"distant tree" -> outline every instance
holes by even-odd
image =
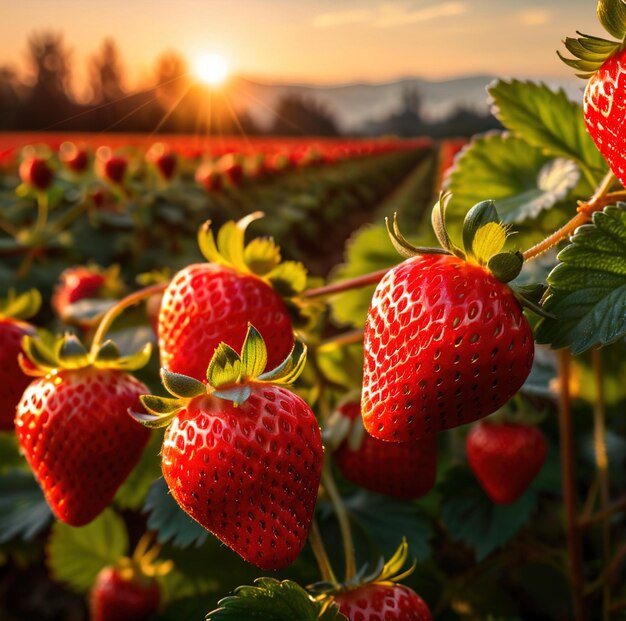
[[[22,129],[40,129],[52,124],[61,122],[74,114],[79,107],[71,98],[70,93],[71,64],[69,51],[65,47],[62,35],[47,31],[42,31],[31,36],[28,43],[30,60],[35,76],[34,84],[19,111],[18,123]]]
[[[437,138],[450,137],[470,137],[475,134],[482,133],[489,130],[502,128],[502,126],[494,116],[488,113],[482,114],[476,111],[466,107],[460,106],[453,111],[449,116],[442,120],[431,125],[429,133],[432,136]]]
[[[339,132],[334,116],[324,105],[312,98],[298,93],[287,93],[278,102],[273,123],[271,129],[272,134],[285,136],[294,135],[337,136]]]
[[[7,67],[0,67],[0,131],[5,130],[14,129],[16,123],[17,111],[19,106],[18,85],[17,77],[14,71]]]
[[[90,69],[90,83],[92,99],[95,103],[110,102],[120,98],[124,92],[123,83],[123,72],[121,58],[117,45],[114,40],[110,38],[106,38],[103,42],[99,52],[91,58]]]

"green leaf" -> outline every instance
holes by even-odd
[[[198,547],[203,544],[209,533],[182,510],[171,495],[164,479],[160,477],[152,484],[148,493],[144,507],[144,512],[149,514],[147,522],[148,529],[158,532],[158,543],[165,543],[169,541],[176,547],[184,548],[193,545]]]
[[[260,237],[252,240],[244,249],[244,261],[251,272],[260,276],[264,276],[280,265],[281,257],[280,249],[272,237]]]
[[[176,397],[184,399],[189,399],[207,393],[206,386],[201,382],[195,379],[185,375],[172,372],[163,367],[160,372],[161,379],[164,386],[168,392]]]
[[[206,376],[208,381],[211,386],[217,388],[221,386],[236,384],[241,375],[241,360],[239,355],[236,351],[226,344],[222,342],[217,347],[209,364]]]
[[[280,365],[274,369],[260,375],[257,380],[263,382],[285,385],[293,383],[302,372],[306,363],[307,348],[302,341],[296,340],[290,353]]]
[[[40,488],[30,473],[19,470],[12,470],[0,477],[0,543],[16,538],[30,540],[43,530],[48,524],[52,518],[52,514]]]
[[[247,385],[237,385],[232,387],[213,391],[212,395],[219,398],[233,402],[237,405],[240,405],[246,401],[251,395],[251,388]]]
[[[19,468],[28,469],[27,463],[21,454],[15,433],[12,431],[0,431],[0,474],[3,474],[10,470]]]
[[[104,567],[115,564],[118,559],[128,553],[128,538],[123,519],[108,508],[87,526],[76,528],[58,521],[53,525],[48,547],[48,564],[51,575],[56,580],[63,583],[76,592],[83,593],[90,589],[97,575]]]
[[[255,378],[262,374],[265,369],[267,362],[267,349],[262,336],[250,323],[242,348],[241,357],[241,375],[244,377]]]
[[[17,319],[27,319],[35,315],[39,310],[42,300],[41,295],[37,289],[32,289],[22,294],[16,295],[14,291],[10,290],[7,298],[0,300],[0,316],[5,316]]]
[[[463,466],[457,466],[450,470],[439,489],[443,497],[441,508],[441,517],[452,539],[463,542],[474,549],[477,561],[480,562],[511,539],[530,519],[537,505],[537,497],[533,489],[529,490],[516,502],[510,505],[495,505],[487,496],[476,481],[470,470]]]
[[[565,92],[561,89],[554,91],[544,84],[514,80],[508,81],[500,80],[489,86],[488,91],[493,103],[493,112],[506,128],[547,155],[553,157],[563,157],[574,161],[587,172],[589,182],[595,185],[601,180],[607,169],[606,162],[596,147],[586,129],[581,106],[569,100]]]
[[[622,0],[598,0],[597,10],[598,18],[606,30],[613,36],[621,40],[626,36],[626,6]]]
[[[307,271],[305,267],[302,263],[294,261],[285,261],[276,267],[265,277],[279,294],[284,297],[291,297],[301,292],[305,289],[307,281]]]
[[[315,600],[301,587],[297,583],[286,580],[281,582],[272,578],[260,578],[255,581],[254,586],[243,586],[236,589],[234,595],[223,599],[218,604],[219,608],[207,614],[206,621],[240,621],[244,620],[271,621],[347,621],[345,616],[339,613],[337,605],[332,605],[324,609],[323,605]]]
[[[545,310],[554,315],[556,319],[542,319],[535,334],[538,342],[551,344],[553,348],[570,347],[574,356],[590,348],[614,342],[626,333],[626,203],[615,206],[606,207],[602,212],[593,213],[592,223],[579,227],[571,239],[571,243],[559,253],[558,258],[560,262],[548,277],[549,287],[544,305]]]
[[[217,236],[217,246],[221,255],[227,264],[239,269],[245,269],[244,254],[244,247],[245,227],[240,226],[240,223],[233,221],[228,221],[219,230]]]

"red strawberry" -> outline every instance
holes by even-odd
[[[431,621],[432,617],[429,608],[419,595],[406,586],[398,584],[369,584],[354,590],[348,591],[335,596],[335,600],[340,606],[340,612],[347,616],[350,621]]]
[[[96,298],[100,296],[101,290],[105,286],[106,277],[105,273],[96,268],[81,266],[75,266],[64,270],[59,277],[59,281],[55,288],[51,302],[52,307],[59,316],[63,317],[65,309],[71,304],[83,299]]]
[[[495,504],[506,504],[514,502],[521,496],[542,468],[547,452],[547,444],[543,433],[536,427],[513,423],[497,424],[483,421],[471,429],[467,437],[466,444],[468,462],[477,479],[488,496]]]
[[[35,335],[35,328],[17,317],[25,317],[36,313],[40,304],[40,295],[34,291],[19,298],[12,296],[0,306],[0,430],[13,430],[16,407],[24,391],[32,379],[24,373],[19,364],[18,359],[19,355],[23,353],[22,340],[25,335]]]
[[[243,231],[249,219],[244,224],[231,222],[226,225],[233,232],[233,236],[218,236],[218,240],[224,237],[232,247],[221,247],[217,252],[211,231],[206,226],[201,233],[201,247],[205,256],[214,263],[190,265],[177,273],[164,293],[160,312],[158,332],[162,366],[170,370],[200,379],[204,377],[206,363],[222,340],[238,351],[242,346],[249,322],[255,325],[268,344],[268,364],[272,369],[289,354],[294,342],[291,320],[284,301],[271,284],[274,274],[278,274],[281,268],[279,251],[271,240],[255,240],[246,248],[259,249],[264,248],[270,253],[257,262],[251,251],[243,251]],[[283,263],[298,270],[297,282],[294,290],[303,288],[305,283],[301,264]],[[288,284],[282,276],[281,285],[283,289]],[[235,258],[234,262],[225,257]]]
[[[223,156],[218,163],[218,167],[233,187],[239,187],[243,181],[244,171],[240,158],[232,154],[228,154]]]
[[[230,348],[221,343],[207,371],[208,386],[199,381],[163,370],[162,375],[165,386],[178,398],[143,397],[142,402],[150,414],[137,416],[138,420],[155,427],[168,425],[161,454],[163,474],[172,495],[182,509],[246,560],[263,569],[275,570],[292,564],[306,541],[316,501],[321,473],[323,453],[320,430],[313,412],[301,398],[282,387],[267,382],[291,383],[304,366],[304,352],[300,347],[287,362],[272,373],[260,374],[265,365],[267,353],[259,333],[251,326],[240,357]]]
[[[103,162],[103,174],[106,179],[115,184],[120,185],[122,184],[128,167],[128,160],[120,156],[111,156]]]
[[[209,192],[217,192],[221,190],[223,186],[223,176],[214,168],[213,164],[204,164],[197,168],[195,177],[197,182],[205,188]]]
[[[124,571],[113,567],[106,567],[99,572],[90,594],[89,602],[91,621],[144,621],[157,611],[160,603],[160,591],[158,583],[153,579],[142,576],[138,578],[133,576],[126,576]]]
[[[178,161],[176,154],[170,151],[164,153],[158,157],[155,161],[157,168],[165,180],[171,180],[175,173]]]
[[[626,49],[623,49],[604,62],[599,69],[590,79],[585,90],[583,105],[585,122],[589,132],[599,150],[607,161],[611,169],[622,184],[626,186]]]
[[[139,460],[151,434],[128,415],[129,408],[138,408],[140,395],[148,392],[146,386],[127,373],[114,367],[137,368],[147,362],[150,352],[149,346],[130,362],[126,359],[112,360],[113,346],[109,341],[93,359],[73,337],[67,337],[61,349],[48,348],[33,339],[27,340],[25,349],[43,376],[33,381],[25,391],[17,408],[15,423],[18,440],[51,508],[58,518],[72,526],[81,526],[91,521],[109,504],[118,488]],[[55,350],[60,352],[55,360]]]
[[[66,142],[61,145],[59,152],[62,160],[73,172],[80,174],[85,172],[88,167],[90,158],[89,153],[86,149],[77,147],[74,143]]]
[[[492,249],[484,235],[485,229],[496,238],[493,244],[496,254],[504,242],[505,233],[494,220],[485,225],[485,215],[470,211],[465,222],[476,229],[465,235],[467,258],[444,254],[417,254],[389,271],[376,288],[368,314],[364,337],[365,355],[362,406],[362,415],[366,430],[378,439],[394,442],[405,442],[484,417],[498,409],[516,393],[525,381],[532,366],[534,347],[532,331],[512,290],[484,265],[482,251]],[[496,212],[491,201],[476,205],[473,210]],[[514,253],[499,253],[509,261],[521,269],[521,262]],[[481,243],[472,250],[471,234],[479,234]],[[407,252],[410,245],[403,239],[395,243]]]
[[[23,183],[30,185],[40,191],[46,191],[52,183],[53,179],[53,173],[46,160],[41,158],[34,157],[25,159],[20,165],[19,174]]]
[[[394,443],[384,442],[371,436],[363,429],[360,414],[360,403],[347,403],[340,408],[340,413],[353,421],[352,431],[335,452],[335,460],[339,468],[346,478],[357,485],[378,493],[401,498],[417,498],[424,495],[433,487],[436,476],[437,454],[437,443],[434,435],[416,441],[404,443]],[[355,424],[361,429],[358,447],[352,447],[351,442],[354,436]]]

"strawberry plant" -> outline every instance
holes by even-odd
[[[600,0],[597,15],[611,38],[583,34],[566,40],[562,58],[588,82],[579,102],[541,83],[499,79],[487,89],[493,112],[505,128],[462,143],[371,141],[229,141],[200,151],[184,143],[130,146],[121,143],[23,147],[4,160],[0,191],[0,282],[7,299],[0,310],[0,612],[9,619],[150,619],[373,621],[377,619],[611,619],[626,610],[624,380],[626,369],[626,205],[624,145],[626,8],[621,0]]]

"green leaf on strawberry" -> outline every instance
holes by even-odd
[[[554,315],[554,319],[544,318],[537,327],[536,336],[538,342],[551,344],[555,348],[570,347],[573,354],[577,355],[590,348],[614,342],[626,333],[626,218],[626,203],[607,207],[601,212],[594,213],[591,223],[578,228],[571,239],[571,243],[557,255],[560,262],[548,277],[549,287],[545,297],[544,308]]]
[[[109,509],[107,509],[88,525],[78,528],[71,527],[58,521],[53,525],[47,550],[47,561],[50,572],[54,579],[67,585],[70,589],[79,593],[83,593],[89,590],[100,570],[109,565],[114,565],[118,559],[126,554],[128,546],[128,536],[122,518]]]
[[[546,155],[552,157],[562,157],[575,161],[584,172],[590,184],[588,195],[605,175],[607,165],[586,130],[580,105],[571,101],[563,90],[553,91],[547,85],[515,80],[508,81],[500,80],[489,86],[488,91],[493,103],[493,112],[503,125],[515,135],[540,150]]]
[[[219,608],[207,614],[206,621],[240,621],[244,619],[254,619],[260,621],[333,621],[347,620],[339,611],[338,606],[329,601],[322,603],[317,601],[295,582],[287,580],[281,581],[271,578],[258,578],[253,586],[242,586],[236,589],[233,596],[227,597],[218,602]]]
[[[8,297],[0,299],[0,318],[7,317],[15,319],[27,319],[35,315],[38,311],[41,305],[42,298],[40,293],[36,289],[32,289],[24,293],[17,295],[14,290],[9,290]]]
[[[48,525],[52,518],[52,514],[39,486],[29,473],[19,470],[11,470],[0,477],[0,544],[16,538],[30,540],[38,534]]]
[[[622,0],[598,0],[597,12],[600,21],[607,31],[613,36],[619,39],[624,39],[626,35],[626,6]]]

